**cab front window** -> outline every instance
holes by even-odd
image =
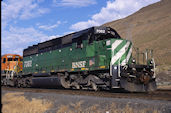
[[[18,58],[14,58],[14,61],[18,61]]]
[[[8,58],[8,61],[13,61],[13,59],[12,58]]]

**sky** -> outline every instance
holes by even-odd
[[[1,55],[6,54],[18,54],[23,55],[23,49],[38,43],[55,38],[77,31],[88,28],[94,26],[98,26],[108,22],[123,18],[128,16],[139,10],[141,8],[153,3],[160,1],[161,0],[2,0],[1,3]]]

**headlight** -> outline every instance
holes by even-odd
[[[132,59],[132,63],[136,63],[136,60],[134,59]]]
[[[151,59],[150,64],[153,64],[153,61]]]

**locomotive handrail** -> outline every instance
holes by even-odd
[[[153,73],[153,78],[156,78],[156,73],[155,72],[156,68],[156,64],[155,63],[154,58],[152,58],[153,64],[153,69],[154,75]]]
[[[112,76],[112,63],[110,63],[110,76]]]
[[[137,48],[133,46],[133,48],[135,52],[135,59],[136,59],[136,64],[146,64],[146,65],[149,65],[149,61],[153,61],[154,58],[153,58],[153,50],[152,49],[147,49],[144,52],[141,52],[139,51],[139,48]],[[142,56],[141,56],[142,55]],[[142,58],[141,58],[142,57]]]
[[[118,67],[118,77],[120,78],[121,77],[120,74],[120,61],[121,57],[119,58]]]

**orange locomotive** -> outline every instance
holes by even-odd
[[[22,64],[23,66],[22,58],[23,60],[22,56],[15,54],[6,54],[2,56],[1,57],[1,83],[5,85],[6,84],[8,80],[13,79],[13,77],[19,73],[20,72],[22,72]]]

